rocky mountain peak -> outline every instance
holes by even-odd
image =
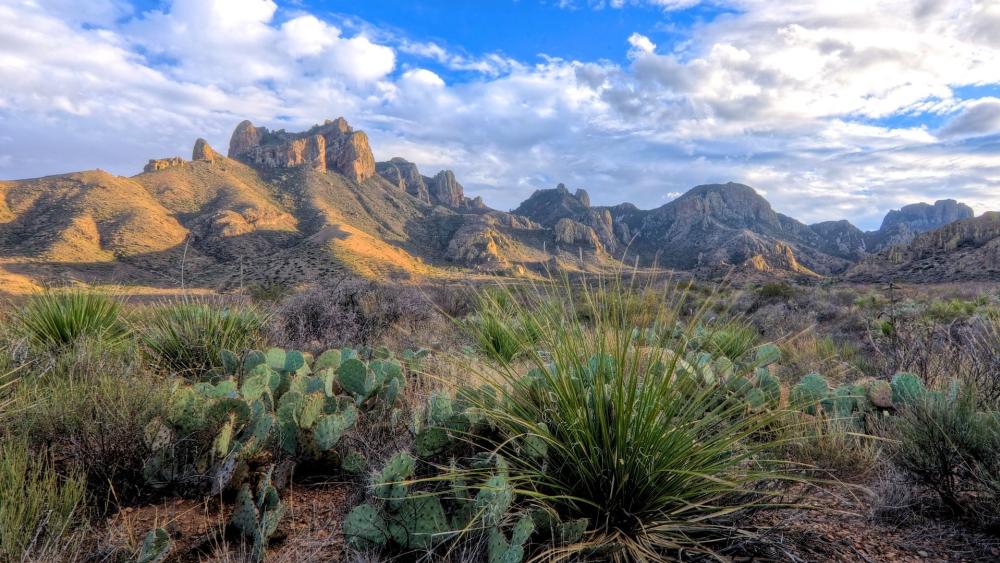
[[[710,184],[697,186],[659,209],[672,208],[677,219],[687,222],[696,220],[709,221],[717,221],[732,227],[744,228],[760,226],[771,228],[782,228],[778,214],[774,212],[769,202],[752,188],[738,183],[731,182],[724,184]]]
[[[330,170],[341,174],[359,183],[375,175],[375,163],[367,136],[364,132],[353,130],[342,117],[335,120],[329,120],[304,132],[289,133],[284,130],[271,131],[264,127],[256,127],[248,120],[240,123],[234,131],[230,141],[228,156],[255,166],[270,168],[280,168],[307,166],[323,171]]]
[[[463,186],[456,179],[452,170],[442,170],[427,182],[428,189],[432,202],[451,207],[462,207],[465,200]]]
[[[431,200],[425,180],[418,170],[417,165],[400,157],[393,157],[389,161],[376,163],[376,171],[383,178],[400,189],[422,201],[429,204]]]
[[[880,230],[884,231],[904,225],[913,232],[922,232],[940,227],[962,219],[972,218],[974,214],[972,208],[953,199],[937,200],[933,205],[925,203],[917,203],[904,206],[897,210],[892,210],[884,217]]]
[[[206,140],[202,138],[198,138],[196,141],[192,151],[192,160],[198,161],[196,160],[212,162],[217,160],[222,157],[212,148]]]

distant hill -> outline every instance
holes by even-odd
[[[1000,212],[987,212],[980,216],[957,221],[936,229],[917,234],[908,243],[892,246],[865,258],[846,274],[848,280],[864,282],[885,282],[893,280],[913,282],[1000,281]]]
[[[276,282],[289,285],[319,281],[340,271],[383,280],[459,279],[486,274],[531,276],[552,268],[595,271],[612,267],[622,259],[714,276],[736,273],[775,276],[876,275],[866,256],[912,242],[915,254],[927,245],[923,233],[972,217],[971,209],[952,200],[912,205],[889,213],[878,231],[864,233],[845,220],[806,225],[779,213],[751,187],[733,183],[698,186],[659,208],[644,211],[629,203],[592,207],[588,192],[559,187],[538,190],[511,213],[489,209],[480,198],[469,198],[453,172],[444,170],[425,176],[415,164],[398,157],[376,163],[366,136],[339,117],[302,132],[273,131],[245,120],[235,128],[225,157],[198,138],[189,160],[177,157],[150,160],[142,173],[127,179],[98,170],[0,183],[0,282],[22,284],[79,281],[173,287],[183,284],[226,291],[243,284]]]

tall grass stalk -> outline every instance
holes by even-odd
[[[768,455],[779,448],[774,430],[786,423],[784,412],[749,413],[744,405],[720,400],[720,389],[679,373],[677,365],[710,301],[692,314],[682,315],[688,289],[668,281],[655,304],[638,309],[633,296],[651,292],[651,284],[620,275],[595,279],[578,287],[567,280],[539,286],[520,299],[504,298],[510,322],[516,326],[529,322],[538,327],[536,342],[520,341],[523,359],[532,369],[528,378],[521,363],[498,362],[478,374],[500,398],[496,402],[485,400],[479,405],[501,432],[494,448],[507,460],[519,494],[556,511],[562,518],[590,518],[590,532],[583,543],[546,552],[545,558],[565,559],[600,548],[609,549],[609,558],[619,561],[660,560],[671,553],[714,553],[726,539],[739,534],[740,519],[756,509],[774,505],[776,499],[767,489],[774,480],[794,478]],[[675,335],[665,346],[642,347],[636,335],[637,322],[676,328]],[[520,445],[526,436],[535,436],[548,446],[546,462],[522,454]],[[585,321],[576,313],[581,308],[590,312]],[[488,301],[504,291],[483,294]]]

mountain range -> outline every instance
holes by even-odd
[[[314,282],[341,271],[382,280],[460,279],[485,275],[533,276],[553,268],[587,271],[606,270],[623,260],[712,276],[737,274],[818,278],[835,276],[861,281],[878,281],[894,277],[926,282],[970,276],[1000,277],[992,265],[1000,244],[1000,216],[990,213],[975,218],[971,207],[952,200],[913,204],[888,213],[878,231],[863,232],[845,220],[807,225],[777,212],[751,187],[737,183],[700,185],[657,209],[642,210],[630,203],[593,207],[585,190],[540,189],[510,213],[489,208],[481,198],[469,198],[451,170],[424,176],[415,164],[399,157],[376,162],[367,135],[340,118],[297,133],[269,129],[244,121],[235,128],[225,157],[198,138],[189,161],[179,157],[150,160],[141,174],[126,178],[96,170],[0,183],[0,280],[8,291],[61,281],[111,282],[158,287],[202,287],[226,291],[243,284]]]

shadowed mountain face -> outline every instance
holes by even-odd
[[[866,255],[912,241],[915,255],[925,256],[933,241],[920,233],[972,216],[971,208],[950,200],[908,206],[888,214],[880,231],[864,233],[846,221],[832,221],[808,226],[779,213],[751,187],[734,183],[699,186],[659,208],[644,211],[626,203],[610,207],[592,206],[588,192],[559,187],[538,190],[512,213],[488,209],[480,198],[470,199],[451,170],[424,176],[415,164],[398,157],[376,163],[366,136],[339,118],[295,134],[241,122],[234,131],[226,158],[198,138],[189,161],[178,157],[150,160],[141,174],[125,179],[98,170],[28,180],[0,182],[0,280],[13,275],[44,281],[57,277],[94,281],[176,286],[183,270],[186,283],[224,290],[243,284],[275,282],[290,284],[321,280],[335,272],[390,279],[460,278],[487,272],[529,276],[554,267],[581,270],[603,270],[623,259],[714,276],[732,272],[813,277],[840,274],[861,260],[853,275],[875,275]],[[990,227],[970,227],[977,248],[989,246]]]

